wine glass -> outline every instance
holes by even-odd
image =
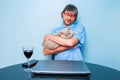
[[[29,59],[30,59],[33,53],[34,48],[31,46],[24,46],[23,48],[23,52],[25,56],[27,59],[27,63],[28,69],[26,70],[30,70],[30,63]]]

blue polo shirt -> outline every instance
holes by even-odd
[[[63,24],[60,26],[54,29],[53,29],[51,33],[54,34],[58,33],[58,32],[67,27],[68,27],[75,32],[76,32],[73,36],[73,37],[78,39],[79,42],[76,44],[77,47],[66,50],[58,53],[54,54],[54,59],[57,60],[83,60],[82,55],[80,48],[84,45],[86,34],[86,32],[84,26],[77,23],[79,22],[75,21],[74,22],[74,23],[68,26],[66,26]]]

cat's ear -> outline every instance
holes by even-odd
[[[70,28],[66,27],[68,28],[63,29],[63,31],[70,31]]]
[[[77,32],[72,30],[70,30],[70,33],[73,34],[77,34]]]
[[[68,28],[66,29],[69,31],[72,29]]]
[[[64,33],[62,32],[60,32],[56,35],[59,36],[60,36]]]

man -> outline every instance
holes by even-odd
[[[56,28],[52,30],[52,34],[45,35],[44,37],[44,41],[50,40],[60,45],[61,45],[61,46],[53,50],[51,50],[43,49],[43,54],[46,55],[54,54],[54,59],[57,60],[83,60],[80,48],[81,47],[84,45],[85,37],[85,29],[82,25],[78,24],[77,20],[75,19],[77,19],[78,11],[77,7],[71,4],[68,4],[63,10],[61,13],[62,18],[63,20],[63,24]],[[54,34],[67,27],[68,27],[72,30],[76,32],[76,34],[74,34],[72,38],[68,39],[64,39],[58,36],[52,35]]]

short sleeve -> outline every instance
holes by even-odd
[[[83,45],[85,41],[86,33],[85,29],[83,25],[79,26],[75,29],[76,32],[73,37],[77,38],[79,41],[78,46],[79,46]]]
[[[54,28],[51,32],[51,34],[55,34],[56,32],[56,30]]]

